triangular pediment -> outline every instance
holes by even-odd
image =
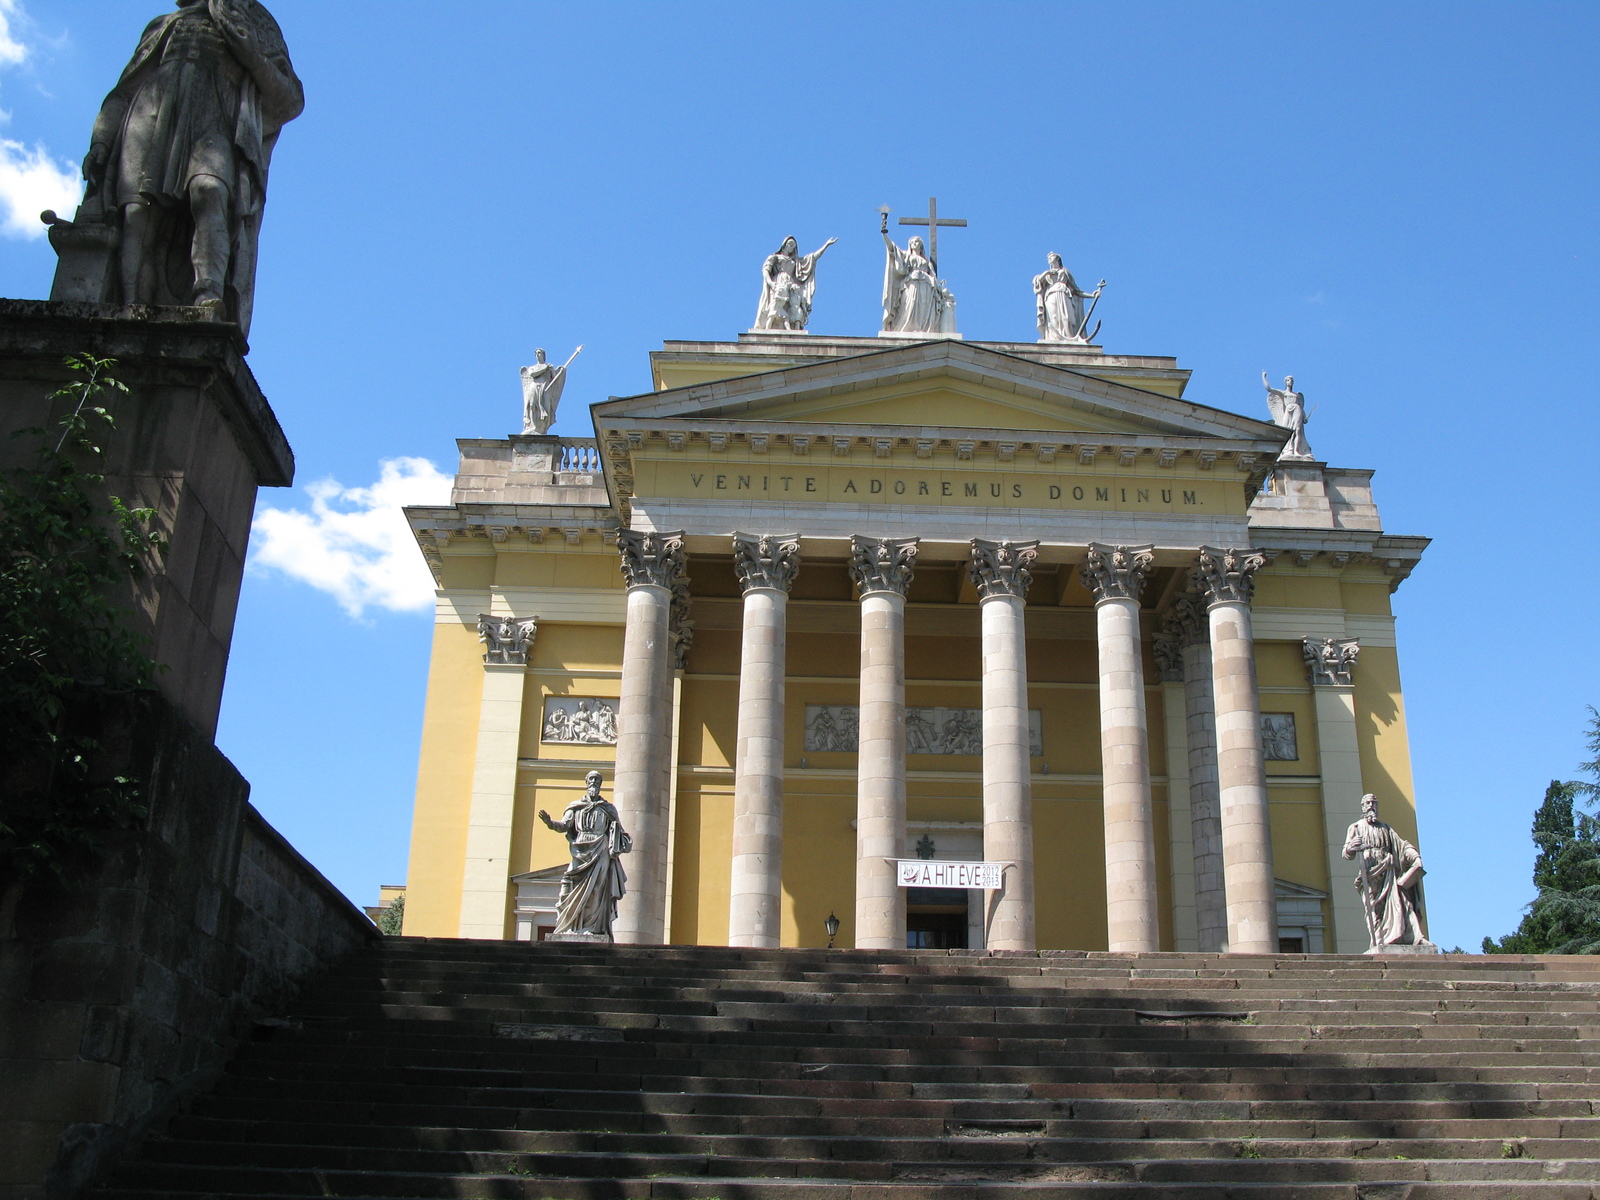
[[[593,407],[597,424],[640,422],[726,422],[896,428],[923,427],[1000,431],[1203,437],[1281,444],[1285,433],[1272,424],[1056,366],[1040,363],[963,342],[947,340],[921,343],[612,400]]]

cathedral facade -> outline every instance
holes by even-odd
[[[1415,843],[1415,806],[1390,596],[1417,563],[1428,539],[1384,532],[1366,470],[1332,467],[1310,456],[1301,426],[1241,416],[1184,400],[1189,374],[1171,358],[1112,355],[1087,342],[992,343],[944,336],[861,338],[762,328],[725,343],[669,342],[651,357],[654,392],[593,405],[594,440],[527,434],[462,442],[452,503],[407,514],[439,587],[404,919],[408,935],[539,939],[551,931],[568,842],[537,814],[561,815],[597,769],[631,839],[617,941],[749,945],[1362,952],[1370,933],[1341,848],[1366,792],[1378,796],[1385,819]]]

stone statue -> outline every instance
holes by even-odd
[[[805,331],[809,320],[815,288],[817,264],[823,254],[838,239],[830,237],[822,247],[808,255],[799,256],[797,239],[790,236],[785,238],[779,250],[766,258],[762,270],[762,290],[754,330]]]
[[[1267,401],[1274,423],[1291,431],[1291,435],[1280,456],[1280,460],[1300,459],[1307,460],[1314,458],[1303,430],[1309,419],[1302,394],[1294,390],[1294,376],[1286,376],[1283,389],[1273,388],[1264,370],[1261,378],[1267,391]]]
[[[558,367],[548,364],[544,348],[536,349],[536,363],[520,368],[523,397],[523,434],[544,436],[553,424],[567,377],[568,367],[585,346],[579,345],[565,363]]]
[[[548,940],[597,941],[610,942],[619,899],[625,894],[626,875],[619,858],[632,850],[632,840],[622,827],[616,808],[600,796],[601,774],[597,770],[587,773],[585,796],[567,807],[560,821],[553,821],[544,809],[537,814],[547,827],[568,837],[571,861],[563,876],[557,903],[557,927]]]
[[[99,110],[83,169],[87,191],[72,223],[45,214],[60,261],[51,299],[199,306],[249,332],[259,232],[271,155],[282,126],[301,113],[305,99],[277,23],[258,0],[178,0],[178,9],[149,23],[129,64]]]
[[[1408,952],[1437,952],[1437,947],[1426,939],[1423,928],[1425,913],[1422,884],[1424,869],[1418,850],[1378,818],[1378,802],[1373,794],[1362,797],[1362,818],[1350,826],[1342,853],[1345,860],[1358,858],[1359,874],[1354,882],[1363,899],[1371,942],[1369,953],[1384,953],[1401,947]]]
[[[1103,278],[1093,293],[1086,293],[1079,289],[1070,271],[1064,267],[1059,253],[1052,252],[1047,257],[1048,269],[1033,279],[1033,289],[1036,296],[1036,319],[1041,341],[1087,344],[1099,333],[1099,322],[1092,331],[1084,332],[1105,285]],[[1089,311],[1084,313],[1083,299],[1091,300]]]
[[[937,278],[935,266],[927,254],[921,236],[913,236],[904,250],[897,246],[887,234],[887,214],[882,217],[881,233],[887,250],[882,300],[884,313],[883,328],[885,332],[951,334],[956,332],[955,299],[943,281]]]

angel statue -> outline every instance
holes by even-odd
[[[177,10],[154,18],[146,27],[131,60],[98,111],[83,168],[86,190],[72,222],[43,213],[60,260],[51,299],[134,304],[195,306],[248,332],[252,313],[258,239],[271,157],[282,126],[302,113],[305,98],[278,24],[258,0],[178,0]]]
[[[557,367],[547,363],[545,349],[536,349],[536,363],[520,369],[523,397],[523,435],[545,435],[554,421],[567,377],[568,367],[584,347],[580,345],[563,365]]]
[[[1070,270],[1066,269],[1059,254],[1051,251],[1047,257],[1048,269],[1033,279],[1033,287],[1036,297],[1036,319],[1041,341],[1088,344],[1098,332],[1099,325],[1086,333],[1087,323],[1106,283],[1102,279],[1094,292],[1087,293],[1078,288]],[[1090,311],[1085,314],[1083,302],[1090,299]]]
[[[1286,376],[1283,389],[1273,388],[1263,370],[1262,379],[1267,391],[1267,400],[1274,424],[1292,431],[1279,460],[1293,459],[1312,460],[1314,456],[1305,436],[1304,429],[1309,419],[1302,394],[1294,390],[1294,376]]]
[[[935,336],[956,334],[955,298],[940,278],[920,236],[913,236],[904,250],[894,244],[887,231],[887,215],[885,211],[881,231],[886,249],[886,261],[882,300],[884,313],[883,330],[887,333],[923,333]]]
[[[546,827],[567,837],[571,862],[563,875],[557,901],[557,926],[549,941],[610,941],[618,903],[626,891],[626,875],[619,857],[632,850],[632,840],[621,825],[617,809],[599,795],[602,776],[597,770],[587,773],[585,794],[566,808],[560,821],[552,820],[547,811],[540,809],[537,815]]]
[[[768,330],[805,331],[809,320],[815,288],[817,264],[823,254],[838,238],[829,238],[819,250],[803,256],[798,254],[798,244],[793,235],[785,238],[779,250],[766,258],[762,270],[762,290],[754,330]]]

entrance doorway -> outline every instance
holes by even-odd
[[[911,949],[968,949],[968,892],[964,889],[909,888],[907,896],[907,947]]]

